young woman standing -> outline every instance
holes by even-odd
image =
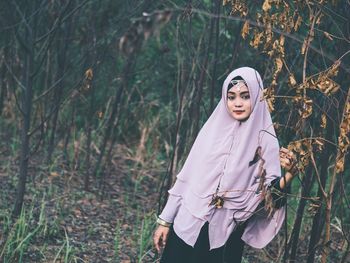
[[[222,97],[216,108],[200,131],[182,168],[173,187],[169,191],[169,197],[166,205],[157,221],[159,225],[154,234],[154,240],[155,248],[159,251],[164,247],[161,262],[166,263],[177,262],[202,263],[241,262],[244,244],[259,248],[266,246],[278,232],[284,220],[284,197],[278,193],[282,193],[295,174],[295,161],[292,153],[285,148],[280,149],[266,101],[263,98],[263,84],[259,74],[255,69],[244,67],[232,71],[225,80],[222,89]],[[287,172],[281,178],[281,165]]]

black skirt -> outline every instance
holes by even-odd
[[[240,263],[242,258],[244,243],[241,238],[246,224],[241,225],[234,230],[227,241],[224,246],[215,249],[209,250],[208,221],[203,225],[194,247],[187,244],[180,238],[176,234],[172,229],[171,229],[160,263]]]

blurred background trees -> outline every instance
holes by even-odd
[[[11,208],[13,221],[22,214],[27,184],[39,191],[45,191],[36,185],[59,175],[72,176],[81,183],[81,189],[94,193],[102,199],[108,199],[109,178],[134,177],[132,184],[142,183],[142,177],[135,176],[145,170],[155,186],[153,194],[160,192],[159,204],[164,203],[166,190],[170,187],[198,132],[220,98],[221,86],[225,77],[232,69],[242,66],[252,66],[260,72],[264,80],[265,92],[281,144],[294,150],[299,157],[300,180],[294,181],[290,198],[287,225],[281,236],[286,241],[273,245],[273,250],[267,250],[275,260],[283,260],[313,262],[320,257],[323,263],[332,258],[337,260],[329,262],[346,262],[349,251],[349,178],[350,90],[350,29],[349,25],[350,5],[348,1],[298,1],[276,0],[252,1],[235,0],[213,1],[108,1],[86,0],[40,1],[7,0],[0,3],[0,113],[0,128],[3,174],[11,178],[13,186]],[[120,159],[126,160],[128,175],[119,170]],[[4,183],[3,188],[7,190],[11,186]]]

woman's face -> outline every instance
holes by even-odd
[[[229,89],[227,96],[227,106],[230,113],[233,118],[239,121],[244,121],[249,118],[251,111],[251,104],[249,92],[248,88],[243,81],[239,82]]]

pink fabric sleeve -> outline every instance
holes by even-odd
[[[169,196],[166,205],[163,210],[159,217],[165,221],[171,223],[173,223],[175,217],[178,211],[181,204],[182,196],[186,188],[186,183],[179,179],[178,178],[172,188],[167,192],[169,192]]]
[[[170,194],[167,201],[166,205],[163,210],[159,217],[160,218],[169,223],[173,223],[175,217],[177,213],[180,206],[181,196],[177,196]]]

